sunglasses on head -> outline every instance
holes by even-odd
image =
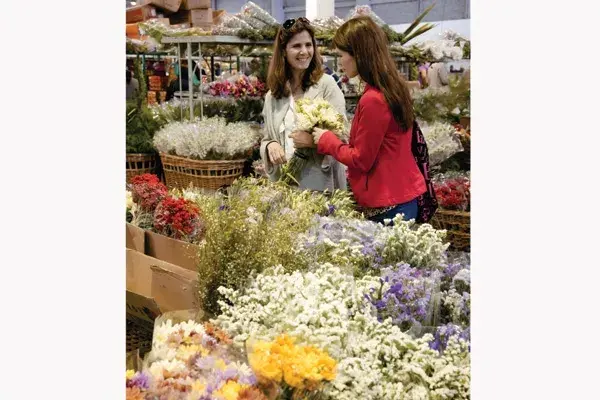
[[[307,18],[303,17],[301,17],[296,19],[294,18],[286,20],[282,25],[284,29],[288,30],[292,28],[295,24],[298,21],[305,22],[303,23],[310,24],[310,22]]]

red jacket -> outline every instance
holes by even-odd
[[[319,153],[330,155],[348,167],[347,174],[352,191],[359,206],[374,208],[390,206],[411,201],[426,191],[425,181],[416,163],[411,149],[412,127],[403,132],[395,120],[382,92],[368,84],[357,106],[350,133],[349,144],[345,144],[331,132],[324,132],[319,139],[317,148]]]

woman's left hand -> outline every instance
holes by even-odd
[[[295,148],[312,148],[316,147],[315,142],[314,144],[313,136],[309,133],[305,131],[294,131],[289,136],[293,141]]]

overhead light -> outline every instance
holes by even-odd
[[[134,1],[133,1],[129,3],[134,6],[138,3]]]

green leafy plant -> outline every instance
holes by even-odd
[[[156,116],[149,108],[143,105],[140,107],[134,102],[128,102],[126,108],[126,153],[151,153],[155,152],[152,142],[155,133],[164,125],[165,121]]]

